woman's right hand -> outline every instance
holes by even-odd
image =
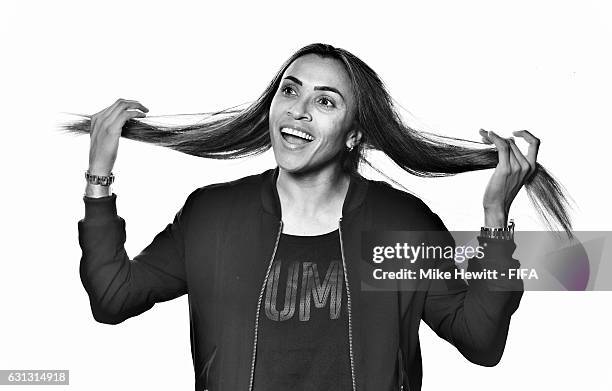
[[[138,117],[144,117],[149,110],[139,102],[132,100],[118,99],[115,103],[92,116],[90,130],[89,170],[90,174],[105,176],[110,174],[113,168],[117,155],[119,141],[124,124],[130,119]]]

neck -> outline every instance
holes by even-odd
[[[350,181],[349,175],[341,170],[340,165],[332,165],[316,171],[304,173],[292,173],[280,168],[276,184],[281,204],[284,208],[290,205],[291,209],[302,215],[312,216],[322,213],[326,213],[331,210],[342,208],[343,202],[347,192]]]

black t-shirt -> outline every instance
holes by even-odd
[[[350,390],[352,385],[348,342],[348,321],[345,282],[339,239],[339,230],[327,234],[312,236],[299,236],[282,234],[265,289],[260,313],[254,385],[255,391],[269,391],[330,390],[339,391]]]

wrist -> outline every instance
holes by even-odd
[[[87,182],[84,195],[91,198],[107,197],[107,196],[111,195],[111,187],[109,186],[96,185],[88,183]]]
[[[513,240],[514,238],[515,223],[514,223],[513,219],[510,219],[510,223],[506,226],[502,227],[481,227],[479,239],[492,239]]]
[[[485,208],[484,213],[485,214],[484,221],[484,226],[489,227],[507,227],[507,218],[508,218],[507,214],[503,209],[497,208]]]
[[[90,165],[87,171],[91,174],[93,175],[102,176],[108,176],[110,175],[112,171],[112,167],[108,167],[100,166]]]
[[[85,173],[86,185],[85,192],[84,196],[92,198],[108,197],[112,193],[110,187],[114,181],[114,176],[111,171],[108,175],[95,174],[88,170]],[[100,170],[95,172],[101,172]]]
[[[108,175],[105,176],[92,174],[91,172],[87,171],[85,173],[85,178],[87,182],[88,183],[94,185],[110,186],[114,181],[114,176],[112,172]]]

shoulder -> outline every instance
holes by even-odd
[[[369,184],[368,189],[368,196],[370,200],[374,200],[378,202],[390,202],[394,204],[401,203],[403,207],[422,208],[428,208],[426,204],[416,195],[405,190],[401,190],[394,187],[390,184],[383,181],[367,180]]]
[[[250,190],[256,190],[260,184],[266,172],[255,174],[229,181],[211,184],[200,187],[193,192],[198,196],[215,195],[227,195],[233,193],[237,193]]]
[[[397,222],[397,225],[404,227],[408,226],[412,228],[437,230],[446,229],[439,216],[418,196],[405,190],[398,189],[386,182],[366,179],[368,183],[368,190],[366,200],[367,206],[372,212],[386,223]]]
[[[417,211],[421,211],[425,213],[430,213],[431,209],[426,204],[423,200],[416,195],[405,190],[401,190],[394,187],[389,183],[382,181],[368,180],[368,193],[367,200],[379,207],[392,208],[396,210]]]
[[[199,187],[191,192],[187,198],[185,205],[191,209],[200,209],[205,206],[209,210],[214,210],[219,211],[222,209],[234,206],[245,206],[246,203],[259,200],[259,191],[261,183],[268,171],[252,175],[225,182],[215,183]]]

